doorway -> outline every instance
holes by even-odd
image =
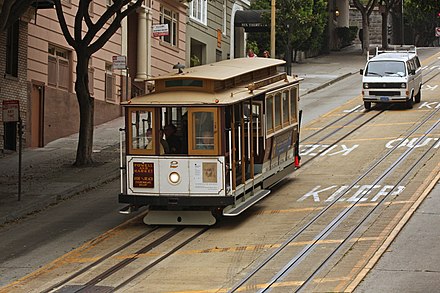
[[[11,150],[16,151],[17,149],[17,122],[5,122],[4,125],[4,149],[7,150]]]
[[[33,84],[32,86],[30,111],[31,109],[30,118],[30,147],[44,147],[44,85],[40,84]]]

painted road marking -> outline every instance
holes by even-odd
[[[420,109],[426,108],[429,109],[436,109],[440,108],[440,102],[424,102],[417,108]]]
[[[400,148],[404,147],[413,149],[414,148],[419,148],[423,147],[436,149],[440,149],[440,137],[425,137],[420,140],[420,137],[402,138],[398,138],[385,137],[381,138],[368,138],[360,139],[346,140],[346,142],[355,142],[366,141],[370,142],[372,141],[389,140],[385,144],[385,148],[390,149],[395,148]],[[332,146],[327,144],[308,144],[304,145],[300,144],[299,148],[299,152],[300,156],[307,156],[311,157],[322,156],[346,156],[350,154],[360,146],[359,144],[356,144],[349,146],[345,145],[347,144],[335,145]]]
[[[330,147],[330,145],[320,144],[310,144],[306,145],[300,145],[299,148],[299,152],[301,156],[332,156],[337,155],[346,156],[356,149],[360,145],[355,145],[348,147],[344,144],[340,145],[334,145]]]
[[[412,148],[426,147],[430,145],[434,144],[433,148],[437,150],[440,146],[440,138],[436,138],[426,137],[419,142],[417,141],[421,138],[420,137],[410,138],[405,139],[401,138],[394,139],[388,142],[385,146],[385,147],[390,149],[395,147],[399,148],[403,147]]]
[[[313,199],[314,202],[321,202],[321,198],[326,197],[325,202],[332,202],[339,196],[344,193],[348,196],[350,192],[354,191],[354,194],[348,198],[341,198],[337,201],[342,202],[363,202],[367,201],[369,197],[371,197],[370,201],[375,202],[381,197],[387,196],[389,194],[392,196],[400,194],[405,188],[404,186],[399,186],[395,189],[395,185],[383,185],[385,186],[377,185],[355,185],[347,192],[349,185],[337,186],[339,185],[334,185],[327,187],[322,188],[319,184],[296,201],[300,202],[309,199]],[[376,189],[378,191],[374,193]],[[334,192],[330,194],[330,192]]]
[[[428,84],[424,84],[423,86],[422,84],[422,88],[425,92],[425,90],[435,91],[438,87],[438,85],[436,85],[432,86]]]

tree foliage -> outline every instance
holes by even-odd
[[[322,37],[327,19],[326,4],[324,0],[276,0],[276,51],[278,56],[280,51],[284,55],[291,55],[287,51],[298,50],[315,50],[320,48],[322,43]],[[251,9],[258,10],[267,10],[268,12],[263,14],[262,19],[270,28],[270,18],[271,0],[257,0],[251,4]],[[260,48],[270,48],[270,33],[260,33],[254,34],[250,33],[247,41],[256,41]]]
[[[437,15],[440,11],[440,0],[404,0],[404,19],[406,23],[409,27],[413,29],[414,44],[417,46],[427,46],[432,45],[436,38],[434,32],[436,26],[440,26],[440,17]]]

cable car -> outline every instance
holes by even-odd
[[[121,103],[125,114],[125,129],[121,129],[121,190],[118,202],[128,204],[120,213],[129,213],[143,206],[149,206],[144,222],[151,225],[213,225],[218,218],[238,215],[270,193],[270,187],[292,173],[300,165],[299,148],[300,114],[298,107],[300,78],[291,76],[278,70],[286,63],[282,60],[266,58],[240,58],[184,69],[151,79],[155,88],[149,93]]]

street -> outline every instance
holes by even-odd
[[[226,291],[240,280],[255,263],[260,262],[296,230],[331,203],[335,202],[337,209],[332,215],[340,213],[363,195],[361,204],[347,223],[343,223],[329,239],[320,240],[321,245],[310,252],[310,259],[282,282],[276,292],[289,292],[301,283],[303,274],[311,270],[310,264],[321,261],[320,257],[336,243],[345,241],[345,229],[349,229],[354,221],[366,214],[366,222],[353,237],[347,238],[350,245],[336,253],[336,258],[325,265],[319,276],[327,279],[309,284],[308,291],[340,291],[349,286],[359,270],[381,245],[401,213],[405,213],[420,194],[419,187],[427,184],[425,178],[434,178],[439,162],[439,131],[438,126],[419,147],[412,139],[421,136],[428,126],[399,141],[429,113],[435,113],[428,121],[438,120],[440,115],[433,112],[440,107],[439,74],[424,84],[422,102],[409,111],[396,106],[389,110],[378,107],[367,113],[363,109],[360,93],[360,75],[354,74],[324,88],[302,95],[300,103],[303,111],[301,153],[303,160],[303,167],[274,189],[269,197],[239,217],[225,219],[202,234],[198,241],[187,246],[129,285],[126,290],[133,292],[176,292],[186,290]],[[109,252],[121,243],[138,237],[150,229],[137,218],[144,210],[128,216],[117,213],[121,206],[116,202],[120,184],[118,179],[103,184],[21,220],[4,225],[0,230],[0,248],[3,252],[0,257],[0,288],[30,274],[34,275],[15,287],[16,292],[31,288],[36,292],[44,287],[38,276],[58,282],[63,274],[68,275]],[[368,169],[370,165],[394,147],[401,153],[413,147],[417,156],[423,151],[430,151],[419,166],[413,157],[400,164],[401,169],[383,181],[374,179],[388,167],[375,171],[356,183],[356,178]],[[135,257],[140,263],[127,270],[128,275],[137,267],[148,267],[159,255],[180,241],[200,233],[199,228],[185,228],[182,237],[158,247],[151,253],[140,254]],[[272,274],[285,264],[287,256],[283,256],[244,287],[250,293],[266,282],[264,274]],[[303,246],[313,241],[305,237],[290,245],[288,256],[297,255]],[[335,128],[342,131],[334,135],[340,139],[329,149],[324,148],[332,143],[327,139]],[[150,237],[154,240],[170,233],[171,227],[164,227]],[[94,288],[112,287],[121,277],[115,277]],[[428,70],[440,70],[439,60],[432,60]],[[120,254],[119,258],[127,259],[137,250],[133,249]],[[401,181],[395,179],[407,171],[413,165],[418,165]],[[318,130],[327,128],[329,132],[321,134],[322,138],[312,137]],[[421,60],[431,56],[431,50],[421,52]],[[334,126],[326,127],[341,117],[347,119]],[[317,223],[313,230],[318,231],[328,223]],[[370,211],[374,217],[368,217],[367,206],[379,209]],[[81,247],[74,257],[68,255]],[[80,279],[68,288],[81,284]],[[119,257],[113,257],[110,262],[115,263]],[[383,198],[385,205],[379,206]],[[114,152],[116,160],[119,154]],[[390,197],[385,199],[390,190]]]

